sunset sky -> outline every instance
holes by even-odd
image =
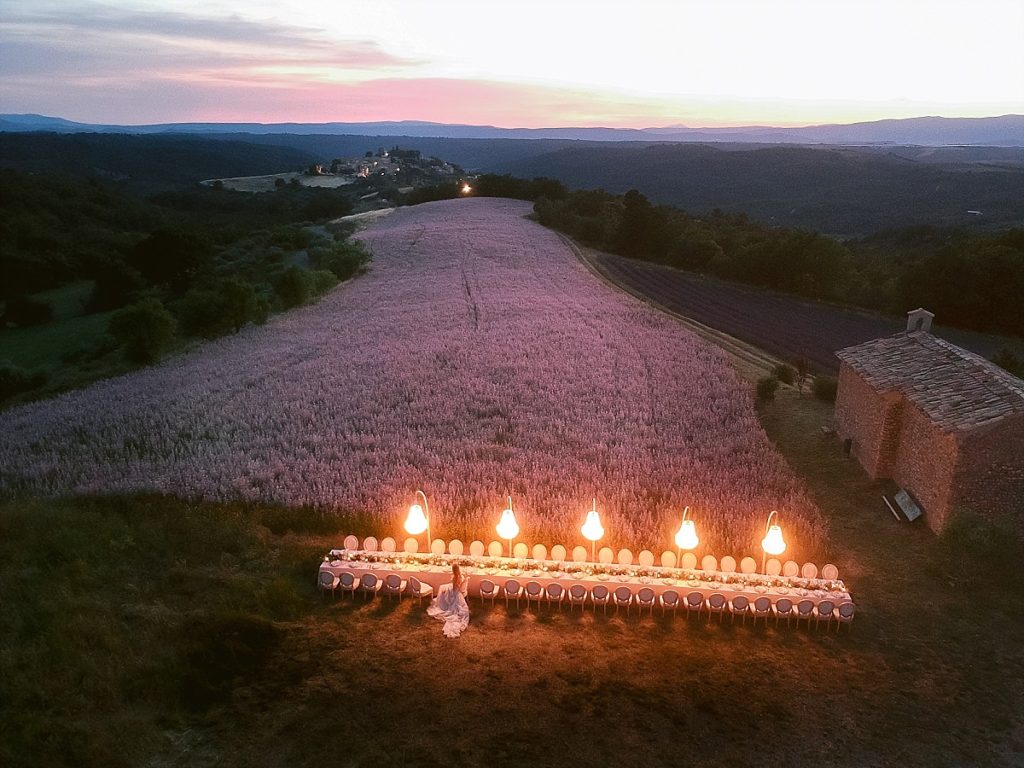
[[[244,3],[215,0],[125,0],[101,3],[39,0],[0,0],[0,113],[43,113],[80,121],[131,124],[192,121],[302,122],[412,120],[516,126],[802,125],[936,114],[953,117],[1024,113],[1024,2],[1017,0],[847,2],[755,0],[589,2],[476,0],[472,2],[359,0],[252,0]]]

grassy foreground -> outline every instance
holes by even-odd
[[[850,633],[834,634],[644,617],[480,607],[474,600],[471,628],[459,641],[447,640],[420,605],[320,599],[313,584],[318,557],[345,532],[366,530],[360,520],[327,518],[305,510],[191,504],[161,497],[10,501],[0,507],[0,759],[4,766],[75,766],[480,765],[670,765],[1009,766],[1024,763],[1024,643],[1018,551],[988,530],[963,528],[938,541],[922,526],[900,525],[881,507],[880,490],[817,429],[829,416],[822,404],[786,391],[761,414],[769,432],[798,472],[805,476],[830,521],[835,558],[861,609]]]

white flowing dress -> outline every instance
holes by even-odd
[[[469,609],[466,597],[466,592],[468,588],[468,578],[463,578],[460,588],[456,589],[450,584],[442,586],[439,593],[432,601],[427,610],[429,615],[444,621],[443,633],[446,637],[453,638],[458,637],[469,625]]]

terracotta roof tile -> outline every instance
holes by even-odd
[[[967,430],[1016,413],[1024,413],[1024,381],[979,356],[926,332],[902,333],[870,341],[837,351],[837,357],[859,373],[871,386],[880,391],[898,390],[923,410],[937,426],[946,431]]]

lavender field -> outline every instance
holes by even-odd
[[[669,549],[683,504],[695,511],[704,545],[717,554],[756,554],[767,511],[780,509],[794,558],[812,554],[824,536],[818,511],[759,426],[749,390],[719,352],[659,312],[603,284],[578,262],[557,235],[524,218],[531,206],[515,201],[470,198],[400,209],[360,235],[375,255],[370,273],[336,289],[318,303],[143,371],[0,414],[0,493],[61,494],[152,490],[198,498],[255,500],[366,512],[379,520],[378,535],[399,534],[401,515],[419,486],[430,496],[436,535],[490,539],[506,494],[514,494],[525,539],[574,544],[591,497],[596,495],[607,533],[604,543]]]

